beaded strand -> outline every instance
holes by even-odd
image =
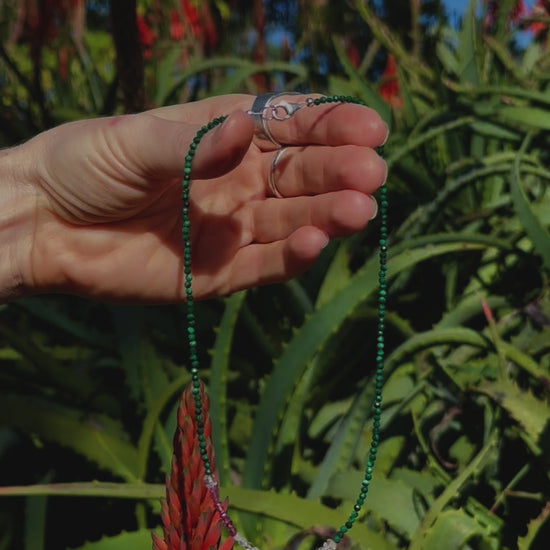
[[[230,536],[245,550],[259,550],[239,533],[220,500],[218,483],[214,477],[207,449],[208,445],[204,430],[205,425],[202,415],[203,404],[200,393],[200,377],[195,328],[196,324],[191,268],[192,258],[189,212],[189,197],[191,178],[191,167],[198,145],[207,133],[226,120],[227,116],[221,116],[214,119],[199,129],[191,143],[185,159],[182,187],[182,227],[184,278],[187,310],[186,309],[187,332],[192,389],[195,408],[195,419],[201,458],[204,468],[204,482],[222,521]],[[387,219],[388,202],[386,188],[380,188],[379,208],[380,231],[379,242],[378,305],[376,361],[374,395],[372,407],[372,435],[369,453],[358,495],[352,510],[347,520],[338,530],[332,539],[328,539],[316,550],[335,550],[338,544],[353,526],[365,502],[370,486],[380,440],[380,435],[384,361],[384,342],[387,289],[387,240],[388,236]],[[333,103],[349,103],[365,105],[362,101],[350,96],[333,95],[316,98],[307,98],[304,105],[309,107]]]

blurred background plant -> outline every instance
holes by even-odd
[[[223,93],[289,89],[355,95],[379,111],[393,130],[384,153],[390,167],[390,289],[383,441],[365,511],[343,546],[382,549],[546,549],[550,510],[549,396],[550,380],[550,206],[548,201],[550,105],[549,1],[472,1],[457,13],[450,2],[412,0],[331,2],[327,1],[149,0],[111,2],[74,0],[6,0],[0,4],[0,144],[6,147],[64,120],[138,110]],[[169,471],[179,395],[189,379],[182,335],[185,318],[182,307],[121,307],[59,296],[43,296],[1,306],[0,324],[0,549],[151,549],[150,530],[159,530],[164,478]],[[332,243],[311,272],[287,284],[256,289],[199,305],[198,317],[220,482],[239,527],[262,548],[308,548],[342,522],[356,495],[369,442],[369,422],[376,343],[376,223],[356,237]]]

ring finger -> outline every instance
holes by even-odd
[[[374,218],[377,212],[377,204],[375,199],[370,195],[350,190],[344,190],[308,197],[304,196],[285,199],[272,199],[265,201],[258,201],[243,215],[242,222],[246,229],[242,234],[247,235],[245,245],[251,242],[262,243],[273,242],[287,238],[291,233],[301,227],[310,226],[316,227],[322,231],[330,238],[340,237],[354,233],[362,229],[370,219]]]

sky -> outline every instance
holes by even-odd
[[[469,3],[469,0],[443,0],[444,5],[446,5],[449,9],[449,13],[455,12],[459,14],[463,13]],[[536,0],[525,0],[526,7],[529,9],[531,8],[535,1]]]
[[[447,7],[450,18],[450,24],[457,23],[466,9],[470,1],[471,0],[443,0],[443,4]],[[525,46],[532,37],[528,32],[521,32],[516,35],[519,44]],[[524,0],[524,4],[529,12],[536,0]]]

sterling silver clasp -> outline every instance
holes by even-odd
[[[273,120],[282,121],[290,118],[300,109],[306,106],[306,102],[291,102],[284,100],[282,100],[277,103],[264,106],[262,110],[257,112],[252,110],[247,111],[248,115],[258,116],[266,121]]]

